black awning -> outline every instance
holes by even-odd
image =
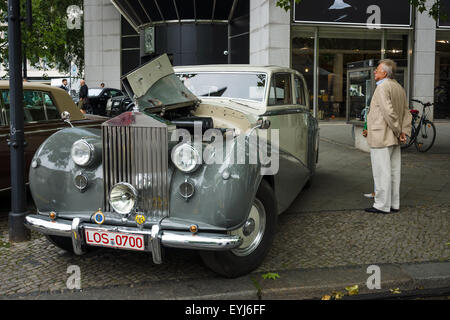
[[[227,23],[237,14],[235,10],[239,10],[238,2],[247,0],[110,0],[120,12],[137,31],[142,25],[172,22],[199,22],[208,23],[206,22],[216,23],[220,22]]]

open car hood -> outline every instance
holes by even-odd
[[[192,92],[188,90],[175,74],[171,64],[167,55],[164,54],[130,72],[121,78],[123,85],[129,96],[136,100],[141,112],[151,113],[194,105],[200,101]]]

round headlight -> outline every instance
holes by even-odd
[[[73,160],[77,165],[81,166],[85,166],[89,165],[92,161],[94,157],[94,146],[83,139],[80,139],[73,143],[71,150],[71,156]]]
[[[175,147],[172,151],[171,157],[172,161],[177,168],[182,171],[188,173],[195,171],[198,167],[200,165],[201,159],[199,152],[192,146],[188,144],[182,144]]]
[[[119,183],[114,185],[110,193],[110,199],[109,201],[111,205],[115,212],[125,215],[130,213],[135,207],[137,200],[137,192],[135,188],[131,185],[127,183]]]

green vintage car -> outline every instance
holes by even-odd
[[[268,252],[275,233],[277,216],[287,209],[314,174],[318,155],[318,125],[309,110],[307,89],[302,75],[293,69],[270,66],[264,67],[237,65],[177,67],[175,73],[167,57],[163,55],[123,77],[123,84],[130,97],[134,97],[135,110],[121,114],[103,123],[101,130],[86,128],[67,128],[52,135],[38,149],[33,159],[29,175],[31,192],[39,213],[26,217],[26,226],[45,234],[57,246],[80,255],[93,246],[151,252],[155,263],[162,263],[161,248],[170,247],[197,250],[208,267],[225,277],[236,277],[250,272],[259,266]]]

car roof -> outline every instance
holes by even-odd
[[[85,118],[85,117],[78,107],[75,104],[70,96],[65,90],[60,88],[56,86],[49,86],[51,85],[35,82],[23,82],[23,89],[32,90],[39,90],[43,91],[50,92],[53,97],[60,103],[64,110],[64,111],[68,111],[71,115],[71,120],[80,120]],[[9,89],[10,88],[8,80],[0,80],[0,89]]]
[[[174,66],[174,72],[189,72],[193,71],[202,72],[249,72],[262,72],[266,73],[283,72],[297,72],[296,70],[286,67],[279,66],[273,65],[260,65],[238,64],[213,64],[209,65],[198,65],[178,66]]]

